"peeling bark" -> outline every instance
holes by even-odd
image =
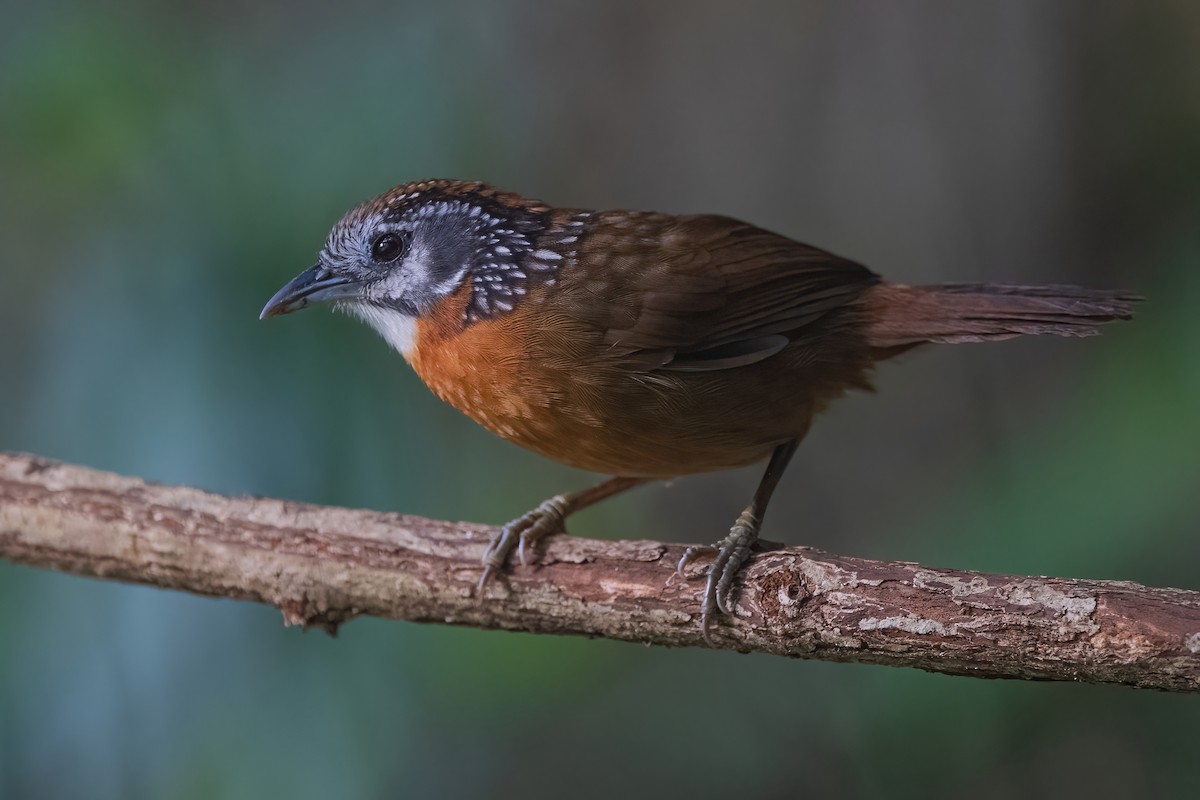
[[[706,646],[697,622],[704,563],[693,564],[685,581],[673,569],[686,545],[641,541],[598,541],[560,535],[545,541],[538,564],[513,569],[488,586],[482,603],[474,595],[481,554],[494,529],[486,526],[267,499],[226,497],[189,488],[156,486],[131,478],[17,454],[0,454],[0,558],[82,575],[266,603],[281,609],[286,623],[335,631],[341,623],[361,615],[534,632],[596,636],[668,646]],[[741,576],[734,618],[722,619],[713,634],[717,646],[740,651],[911,667],[959,675],[1116,683],[1178,691],[1200,691],[1200,593],[1117,582],[995,575],[830,555],[813,549],[773,547],[756,554]]]

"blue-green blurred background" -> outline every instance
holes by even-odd
[[[1097,339],[1024,341],[923,351],[880,369],[878,396],[850,396],[817,425],[789,474],[768,520],[767,536],[847,553],[975,569],[1120,579],[1200,589],[1200,5],[1185,2],[789,3],[42,2],[0,4],[0,445],[164,482],[477,521],[505,521],[549,495],[593,480],[500,442],[438,402],[367,327],[324,312],[259,323],[256,313],[273,290],[310,263],[328,228],[347,207],[394,184],[427,177],[479,178],[560,205],[729,213],[859,260],[900,281],[1062,281],[1139,290],[1150,297],[1136,320]],[[639,796],[836,796],[1189,795],[1196,786],[1198,700],[1114,687],[975,681],[903,670],[357,620],[336,639],[284,627],[273,609],[0,566],[0,798],[310,798]],[[706,541],[719,537],[753,490],[757,469],[644,489],[578,518],[575,533]]]

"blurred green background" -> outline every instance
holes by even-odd
[[[855,258],[900,281],[1039,281],[1127,287],[1150,296],[1136,320],[1089,341],[1045,340],[926,350],[880,369],[878,396],[850,396],[816,426],[776,497],[766,536],[852,554],[974,569],[1109,578],[1200,589],[1200,107],[1200,4],[1181,2],[793,3],[143,2],[3,2],[0,53],[0,445],[174,484],[499,523],[552,494],[593,480],[502,443],[438,402],[366,326],[316,311],[261,324],[255,315],[274,289],[311,262],[329,227],[348,206],[400,182],[429,177],[477,178],[561,205],[726,213]],[[283,628],[275,610],[0,565],[0,798],[310,798],[642,796],[1187,796],[1196,789],[1199,700],[1112,687],[980,681],[903,670],[357,620],[335,638]],[[654,486],[580,516],[575,533],[709,542],[723,533],[759,478],[757,469]]]

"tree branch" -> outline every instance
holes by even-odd
[[[538,565],[515,568],[488,587],[484,603],[473,597],[481,553],[494,529],[479,525],[265,499],[224,497],[189,488],[168,487],[26,455],[0,454],[0,558],[76,574],[266,603],[281,609],[287,623],[335,630],[340,623],[361,615],[543,633],[580,634],[670,646],[705,645],[697,622],[704,564],[696,564],[685,582],[673,570],[685,546],[647,541],[599,541],[559,535],[545,542]],[[1200,691],[1200,593],[1126,583],[992,575],[836,556],[805,548],[778,548],[757,554],[742,575],[735,620],[723,619],[713,636],[720,646],[741,651],[902,666],[962,675],[1119,683],[1178,691]]]

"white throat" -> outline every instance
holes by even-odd
[[[404,356],[409,361],[416,346],[417,319],[394,309],[380,307],[372,304],[355,302],[345,304],[345,310],[361,319],[377,331],[385,341]]]

